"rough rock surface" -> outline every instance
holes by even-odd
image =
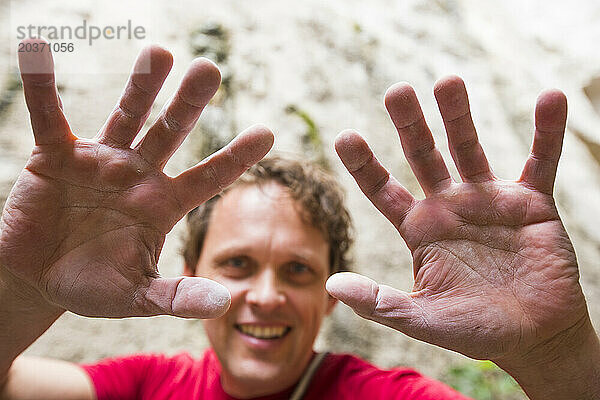
[[[254,122],[264,122],[276,132],[276,152],[299,154],[308,121],[289,111],[290,104],[304,112],[319,130],[325,156],[347,190],[347,198],[356,224],[355,269],[383,283],[407,290],[411,289],[411,263],[408,251],[392,227],[361,194],[331,149],[334,137],[342,128],[355,128],[365,136],[382,162],[418,197],[421,192],[408,167],[382,103],[383,91],[395,81],[407,81],[414,85],[436,139],[447,161],[451,160],[431,90],[434,80],[453,72],[465,78],[479,135],[496,174],[509,180],[517,177],[530,148],[534,99],[543,88],[558,87],[566,92],[570,103],[569,123],[556,186],[557,204],[578,253],[582,282],[596,327],[600,327],[600,228],[598,212],[600,208],[600,53],[596,44],[600,42],[600,5],[594,2],[527,1],[479,2],[473,0],[399,1],[308,1],[289,3],[271,0],[259,3],[234,1],[122,2],[60,1],[49,3],[0,0],[2,19],[26,18],[31,12],[53,21],[76,21],[85,18],[106,24],[115,15],[145,22],[149,39],[170,49],[175,54],[175,66],[153,110],[154,117],[168,99],[195,53],[217,56],[228,83],[166,170],[172,175],[199,160],[205,134],[211,133],[226,138]],[[88,362],[101,357],[140,351],[175,353],[184,350],[198,355],[207,344],[200,322],[163,317],[114,321],[82,318],[67,313],[29,349],[28,353]],[[57,55],[57,75],[65,108],[75,133],[90,138],[103,123],[124,85],[126,74],[97,72],[116,66],[127,72],[140,46],[123,41],[101,46],[91,56],[78,60],[77,73]],[[410,365],[438,377],[450,366],[461,362],[463,357],[408,338],[389,329],[362,320],[340,305],[320,336],[317,347],[358,353],[383,366]],[[2,204],[33,146],[29,122],[11,60],[14,49],[2,44],[0,55],[0,197]],[[158,267],[165,276],[176,276],[182,269],[178,224],[168,238]],[[221,27],[227,40],[217,40],[197,30],[217,25]],[[1,33],[14,41],[13,31]]]

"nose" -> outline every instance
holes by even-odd
[[[272,270],[267,269],[257,276],[246,295],[246,301],[251,305],[260,309],[265,312],[269,312],[273,311],[285,303],[286,298],[284,294],[279,290],[278,285],[277,278]]]

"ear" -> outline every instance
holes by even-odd
[[[335,298],[328,294],[328,302],[326,311],[325,315],[330,315],[333,310],[335,306],[338,302],[338,299]]]
[[[185,276],[194,277],[195,275],[195,268],[191,268],[189,264],[186,261],[184,264],[183,275]]]

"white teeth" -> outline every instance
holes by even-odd
[[[281,337],[287,332],[288,328],[285,326],[278,325],[276,326],[260,326],[248,324],[242,324],[240,325],[236,325],[239,330],[243,333],[250,336],[261,339],[273,339]]]

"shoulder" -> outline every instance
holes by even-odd
[[[382,369],[360,358],[350,354],[330,354],[324,359],[311,388],[311,392],[314,388],[322,393],[328,393],[331,399],[348,399],[362,397],[374,399],[379,399],[465,400],[466,398],[444,384],[421,374],[412,368],[404,368]]]
[[[382,369],[352,354],[328,354],[322,364],[322,372],[329,374],[334,374],[344,378],[351,378],[372,379],[376,378],[397,379],[415,377],[423,377],[415,369],[405,368]]]
[[[146,354],[136,354],[104,359],[92,364],[86,364],[80,365],[87,373],[92,381],[99,398],[151,398],[165,387],[177,382],[184,387],[194,384],[196,377],[203,375],[201,371],[206,370],[206,363],[210,361],[205,355],[199,359],[195,359],[188,353],[181,353],[171,356],[160,354],[148,353]]]
[[[168,356],[164,354],[150,353],[138,353],[129,355],[105,358],[94,363],[82,364],[81,367],[87,371],[116,369],[133,371],[142,369],[147,370],[153,368],[158,368],[179,365],[190,365],[194,363],[194,359],[187,353],[180,353],[173,356]]]

